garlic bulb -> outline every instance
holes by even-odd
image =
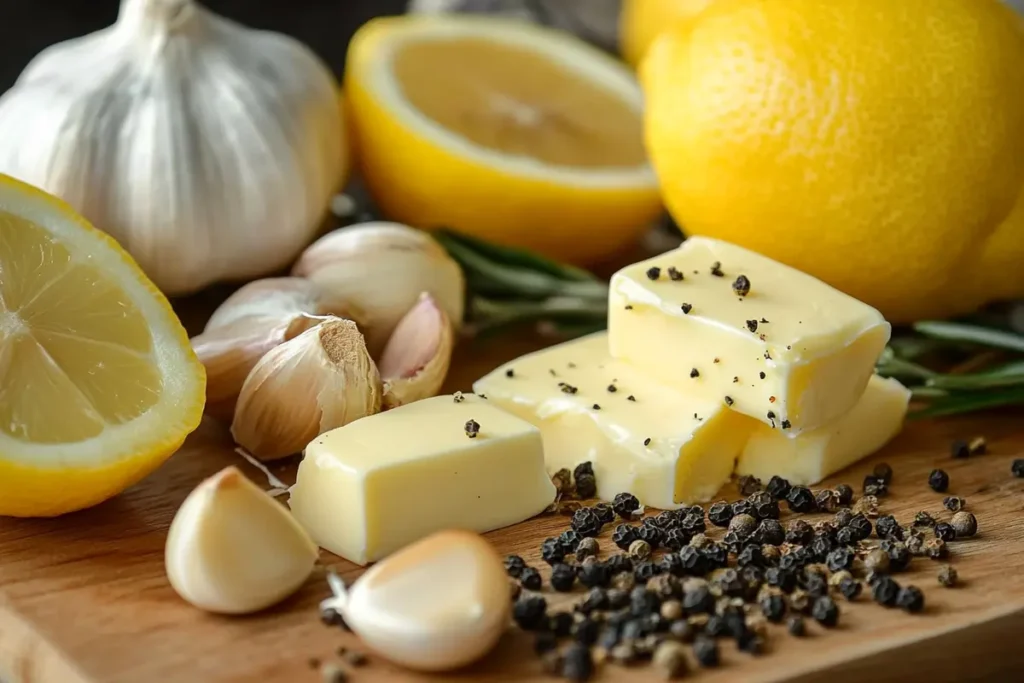
[[[193,292],[215,281],[251,279],[287,266],[313,236],[348,171],[340,105],[333,76],[311,51],[285,35],[250,29],[216,15],[191,0],[122,0],[118,22],[106,29],[52,46],[36,57],[0,101],[0,170],[59,196],[118,240],[166,294]]]
[[[239,395],[231,431],[236,442],[260,460],[271,460],[301,452],[312,439],[322,433],[379,411],[382,400],[382,383],[376,366],[368,353],[362,336],[353,321],[331,318],[266,352],[246,378]]]
[[[472,532],[452,530],[435,533],[391,555],[369,569],[348,589],[334,573],[328,576],[334,596],[321,602],[321,611],[336,610],[369,648],[406,667],[427,671],[444,671],[459,668],[479,659],[493,648],[507,627],[510,614],[508,579],[500,556],[486,540]]]
[[[269,607],[295,592],[310,575],[320,550],[286,508],[249,481],[236,467],[228,467],[198,485],[183,502],[171,523],[165,548],[165,567],[170,584],[182,598],[201,609],[218,613],[241,614],[253,612]]]
[[[448,317],[431,295],[422,293],[419,301],[398,323],[381,356],[378,366],[384,382],[384,408],[390,408],[437,395],[443,384],[450,364],[453,346],[453,335]]]
[[[210,318],[203,333],[192,338],[192,348],[207,370],[207,389],[206,412],[219,419],[231,421],[237,397],[246,378],[263,355],[273,348],[321,322],[319,299],[316,286],[302,278],[269,278],[248,283],[226,299]]]
[[[462,321],[465,292],[464,278],[460,267],[434,239],[424,232],[398,223],[370,222],[336,230],[324,236],[304,251],[293,269],[293,275],[309,278],[321,289],[325,310],[354,319],[364,334],[371,353],[379,354],[401,319],[416,304],[421,292],[430,292],[452,324],[458,326]]]

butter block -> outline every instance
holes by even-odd
[[[491,402],[541,428],[548,473],[592,461],[600,497],[610,501],[615,494],[627,491],[637,496],[643,504],[667,510],[712,499],[731,475],[737,455],[756,422],[727,409],[720,401],[690,396],[663,386],[627,365],[609,358],[606,333],[600,333],[524,356],[501,367],[474,383],[474,392],[486,395]]]
[[[808,275],[738,246],[712,239],[692,237],[676,249],[622,269],[612,277],[609,304],[610,353],[683,392],[730,405],[732,409],[793,433],[825,425],[847,413],[857,402],[890,335],[890,326],[877,310]]]
[[[782,476],[794,484],[809,485],[815,484],[832,474],[877,451],[900,431],[906,414],[911,392],[894,379],[885,379],[876,375],[871,377],[866,389],[851,411],[831,424],[797,435],[787,434],[760,424],[745,446],[737,466],[737,473],[753,475],[765,481],[774,475]]]
[[[447,395],[423,400],[358,420],[319,436],[307,446],[289,502],[295,516],[319,546],[360,565],[375,561],[406,545],[442,529],[460,529],[484,532],[520,522],[545,510],[557,493],[545,471],[541,435],[535,427],[475,396]],[[471,437],[473,420],[480,430]]]

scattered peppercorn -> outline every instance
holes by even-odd
[[[813,536],[813,529],[811,525],[802,519],[796,519],[789,522],[786,529],[786,533],[785,542],[796,545],[805,545],[809,543]]]
[[[681,309],[684,314],[688,314],[690,313],[692,309],[692,305],[688,303],[682,303],[681,308]]]
[[[758,325],[757,319],[751,319],[746,321],[746,326],[748,330],[752,333],[756,332]]]
[[[918,527],[934,527],[937,521],[928,513],[923,511],[919,511],[915,515],[913,526]]]
[[[724,501],[719,501],[714,503],[709,507],[707,515],[710,522],[716,526],[722,528],[728,527],[730,522],[733,517],[733,511],[731,506]]]
[[[936,537],[948,542],[955,540],[956,536],[956,532],[950,523],[940,523],[935,526],[934,531]]]
[[[765,489],[767,493],[777,500],[785,500],[792,488],[789,481],[777,475],[771,477]]]
[[[948,489],[949,483],[949,477],[947,473],[940,469],[935,469],[929,474],[928,481],[929,486],[936,492],[944,492]]]
[[[720,660],[719,649],[716,641],[705,636],[699,636],[694,640],[692,651],[695,658],[702,667],[709,668],[718,667]]]
[[[1024,478],[1024,459],[1015,459],[1011,465],[1011,472],[1014,477],[1020,478]]]
[[[832,490],[828,489],[824,489],[815,494],[815,505],[818,510],[824,512],[833,513],[839,506],[838,495]]]
[[[546,618],[547,602],[543,597],[535,595],[527,595],[518,599],[513,606],[513,617],[519,627],[525,630],[533,630],[543,626],[546,622]]]
[[[895,606],[900,590],[899,584],[889,576],[881,575],[871,584],[873,601],[887,607],[891,607]]]
[[[710,273],[714,276],[719,277],[723,277],[724,273],[721,269],[721,262],[715,261],[712,265],[710,269]]]
[[[733,517],[730,522],[728,527],[729,531],[733,532],[744,539],[754,532],[758,525],[757,520],[752,516],[748,514],[740,514]]]
[[[614,544],[622,550],[627,551],[632,543],[638,538],[637,533],[637,527],[626,524],[619,524],[615,529],[612,535],[612,540]]]
[[[784,619],[787,609],[787,605],[785,599],[782,594],[776,593],[769,593],[759,601],[760,608],[766,619],[774,623],[779,623]]]
[[[770,546],[778,546],[785,542],[786,538],[786,533],[781,525],[777,520],[768,518],[761,521],[756,531],[757,538],[762,544],[766,544]]]
[[[597,513],[591,508],[581,508],[573,514],[571,522],[571,528],[584,537],[600,535],[599,534],[603,525]]]
[[[650,544],[646,541],[641,539],[637,539],[630,544],[628,551],[630,558],[635,562],[639,562],[649,560],[652,554],[652,549]]]
[[[634,402],[636,401],[636,399],[634,395],[630,395],[628,396],[627,397],[627,401]]]
[[[798,614],[790,616],[787,620],[787,630],[791,636],[802,637],[806,635],[806,628],[804,620],[802,616]]]
[[[556,635],[550,630],[536,632],[534,643],[534,651],[539,655],[543,655],[544,653],[556,650],[558,646],[558,640]]]
[[[740,275],[732,285],[732,291],[736,293],[736,296],[745,296],[750,294],[750,281],[746,275]]]
[[[841,546],[829,552],[826,558],[826,564],[831,572],[838,572],[844,570],[849,570],[853,565],[853,561],[855,556],[852,549],[845,546]]]
[[[527,567],[525,560],[521,556],[515,555],[507,555],[504,561],[505,568],[508,575],[515,578],[519,577],[523,569]]]
[[[536,591],[541,589],[542,583],[540,573],[535,568],[527,567],[520,572],[519,579],[522,586],[527,589]]]
[[[977,532],[977,519],[971,512],[961,511],[954,514],[950,523],[955,533],[955,538],[962,538],[973,537]]]
[[[969,458],[971,455],[971,448],[967,444],[967,442],[960,439],[958,439],[949,445],[949,454],[956,458]]]
[[[937,576],[938,582],[943,586],[949,588],[954,587],[958,581],[958,572],[952,565],[945,565],[939,569]]]
[[[917,613],[923,610],[925,605],[924,596],[921,590],[914,586],[908,585],[899,590],[896,600],[896,605],[908,612],[913,613]]]
[[[651,267],[646,270],[646,275],[650,280],[655,281],[659,279],[662,270],[658,267]]]
[[[671,281],[680,281],[684,280],[684,276],[682,272],[673,266],[669,266],[666,271]]]
[[[924,553],[931,559],[939,560],[948,557],[948,547],[945,541],[940,538],[932,538],[924,543]]]
[[[732,398],[729,396],[724,396],[724,401],[727,406],[732,406],[734,402]]]
[[[833,599],[829,595],[824,595],[816,599],[812,607],[812,617],[819,623],[826,627],[830,628],[836,626],[839,618],[839,608]]]
[[[880,539],[889,538],[895,538],[898,540],[902,538],[902,530],[899,524],[893,515],[883,515],[876,520],[875,526],[876,534]]]
[[[783,430],[787,430],[791,428],[791,423],[788,419],[784,419],[780,424],[780,425]]]
[[[966,507],[966,500],[958,496],[949,496],[944,499],[943,504],[946,509],[952,512],[958,512]]]
[[[464,428],[465,433],[468,438],[475,438],[478,436],[480,429],[480,425],[475,420],[471,419],[465,423]]]
[[[571,591],[576,580],[576,571],[572,566],[562,563],[555,563],[552,567],[550,582],[553,589],[560,592],[567,592]]]
[[[801,486],[793,486],[790,491],[787,497],[787,502],[791,511],[798,513],[808,513],[815,510],[815,501],[813,493],[807,487]]]
[[[737,479],[738,488],[741,495],[748,496],[761,491],[764,489],[761,480],[751,475],[742,475]]]
[[[575,642],[569,645],[564,652],[561,675],[565,678],[574,681],[587,681],[593,675],[594,665],[589,646],[582,643]]]

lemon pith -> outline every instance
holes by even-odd
[[[18,516],[50,516],[82,508],[109,498],[152,471],[176,450],[201,419],[206,373],[189,347],[187,335],[164,298],[115,241],[92,227],[56,198],[5,176],[0,176],[0,514]]]
[[[662,209],[654,177],[640,147],[641,93],[628,69],[584,43],[549,30],[509,20],[407,16],[373,20],[362,27],[350,43],[345,82],[346,103],[363,175],[374,199],[387,217],[423,228],[451,227],[495,242],[525,247],[578,263],[604,258],[637,238]],[[462,51],[461,64],[454,59],[455,48]]]

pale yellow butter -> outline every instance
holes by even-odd
[[[499,406],[541,427],[548,472],[592,461],[600,497],[609,501],[619,492],[632,492],[646,505],[666,510],[711,499],[730,477],[739,451],[756,422],[726,409],[720,401],[696,397],[667,388],[625,364],[609,358],[606,334],[600,333],[518,358],[477,381],[473,389]]]
[[[774,475],[782,476],[794,484],[811,485],[877,451],[900,431],[908,408],[910,392],[896,380],[872,376],[864,393],[851,411],[831,424],[797,435],[789,435],[760,424],[745,446],[737,466],[737,473],[753,475],[765,481]]]
[[[462,529],[483,532],[517,523],[542,512],[554,499],[556,491],[545,471],[540,433],[535,427],[473,395],[454,397],[450,395],[431,398],[361,419],[317,437],[306,449],[289,501],[294,515],[320,546],[359,565],[375,561],[408,544],[442,529]],[[471,419],[480,426],[476,438],[468,438],[465,424]]]
[[[846,414],[857,402],[890,335],[890,326],[877,310],[806,274],[730,243],[694,236],[677,249],[622,269],[612,279],[609,306],[609,343],[611,355],[689,395],[702,397],[793,433],[822,426]],[[742,274],[750,283],[749,295],[739,296],[732,286]],[[719,275],[711,273],[717,263]]]

